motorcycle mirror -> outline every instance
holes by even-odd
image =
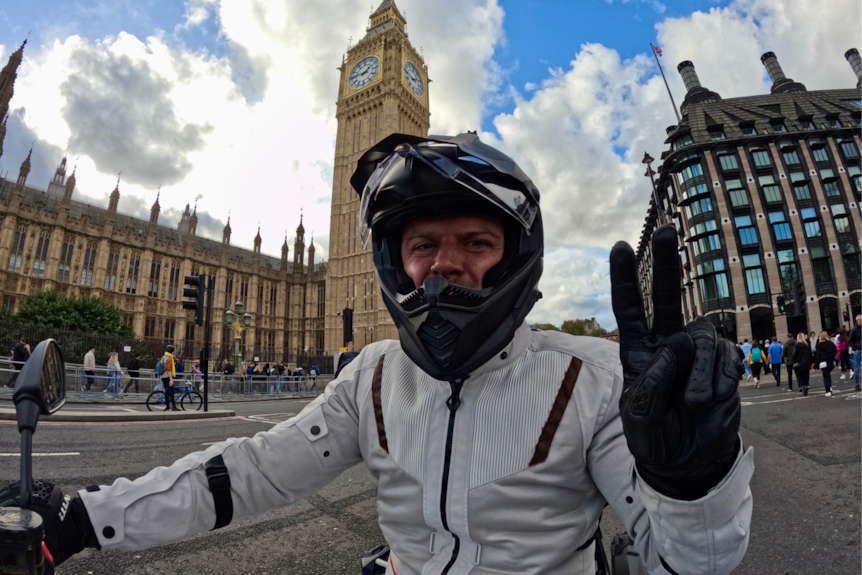
[[[23,427],[34,429],[39,415],[50,415],[60,409],[65,404],[65,367],[62,350],[56,340],[48,339],[39,343],[19,373],[13,393],[13,398],[18,414],[19,431]],[[38,412],[31,409],[19,409],[23,402],[32,402],[38,406]]]

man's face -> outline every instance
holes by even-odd
[[[417,287],[421,287],[426,279],[433,277],[442,277],[450,283],[473,289],[481,289],[484,274],[502,259],[504,248],[504,227],[501,221],[490,216],[470,215],[435,215],[416,219],[407,224],[403,230],[401,253],[405,271]]]
[[[862,314],[858,315],[857,315],[855,319],[856,319],[856,324],[860,326],[862,326]]]

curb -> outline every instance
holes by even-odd
[[[96,413],[90,412],[76,412],[71,410],[66,412],[59,412],[53,415],[40,417],[40,422],[132,422],[178,420],[198,420],[231,417],[237,415],[231,410],[216,410],[205,412],[201,411],[175,412],[141,412],[137,413],[125,412]],[[14,409],[0,408],[0,420],[16,421],[16,414]]]

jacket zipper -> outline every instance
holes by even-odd
[[[449,472],[451,460],[454,426],[456,412],[461,403],[460,396],[460,392],[463,385],[463,380],[458,380],[450,382],[451,392],[450,396],[446,403],[450,412],[449,414],[444,463],[442,478],[440,508],[441,518],[444,529],[453,535],[455,542],[451,558],[446,565],[440,575],[447,575],[457,559],[460,548],[460,538],[449,530],[446,512]]]

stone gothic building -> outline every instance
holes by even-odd
[[[124,310],[124,318],[139,338],[155,343],[172,342],[187,356],[194,355],[203,342],[203,330],[194,324],[192,312],[181,309],[183,276],[204,274],[215,280],[213,315],[213,357],[233,355],[233,333],[224,328],[224,311],[240,299],[252,316],[252,327],[243,333],[243,359],[249,360],[256,356],[265,362],[287,360],[298,355],[319,354],[324,351],[324,315],[327,263],[316,263],[313,242],[306,248],[304,227],[301,220],[296,231],[292,260],[286,236],[280,258],[263,254],[259,229],[252,251],[230,245],[232,231],[228,219],[221,242],[197,236],[197,213],[187,205],[177,230],[158,224],[160,209],[158,197],[152,206],[149,221],[118,213],[120,194],[119,179],[106,209],[74,199],[76,180],[75,170],[68,177],[65,157],[45,190],[27,184],[32,148],[15,181],[0,178],[0,301],[4,308],[13,312],[32,294],[53,289],[66,296],[96,296]],[[0,75],[0,154],[5,133],[5,120],[24,44],[10,58]]]

